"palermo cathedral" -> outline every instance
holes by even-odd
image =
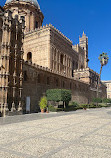
[[[79,103],[90,103],[93,98],[97,96],[97,86],[99,78],[99,75],[88,67],[88,38],[83,31],[82,37],[79,37],[79,44],[73,45],[71,40],[69,39],[53,26],[50,24],[42,27],[44,16],[40,9],[40,7],[37,0],[7,0],[4,7],[0,7],[0,112],[3,116],[8,115],[17,114],[29,111],[30,112],[38,112],[38,105],[41,97],[45,94],[47,89],[67,89],[71,90],[72,94],[72,101],[75,101]],[[105,85],[101,83],[99,87],[99,97],[106,97],[106,89]]]

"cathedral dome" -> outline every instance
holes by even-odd
[[[40,9],[40,7],[37,1],[38,0],[7,0],[5,4],[7,4],[15,1],[16,3],[16,1],[19,2],[28,2],[32,4],[33,4]]]

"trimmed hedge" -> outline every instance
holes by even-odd
[[[47,100],[50,101],[56,101],[54,102],[64,101],[67,105],[71,99],[71,91],[70,90],[62,89],[50,89],[46,91]]]
[[[104,103],[111,103],[111,99],[104,98],[102,101]]]
[[[53,105],[49,105],[48,108],[49,111],[52,112],[56,112],[63,111],[63,108],[55,108]]]
[[[92,102],[93,101],[95,103],[102,103],[102,99],[100,98],[93,98]]]

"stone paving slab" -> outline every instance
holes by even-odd
[[[92,109],[84,111],[84,110],[66,113],[53,113],[45,115],[38,114],[34,114],[22,116],[14,116],[10,118],[0,118],[0,158],[111,158],[111,108],[104,108],[100,109]]]

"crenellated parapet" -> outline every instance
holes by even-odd
[[[60,35],[61,37],[72,45],[72,41],[68,38],[56,28],[51,24],[48,25],[47,23],[46,25],[39,27],[41,28],[36,28],[35,30],[31,30],[31,31],[25,33],[25,36],[29,35],[33,35],[34,33],[38,33],[38,34],[46,30],[49,31],[52,29],[54,31]]]

